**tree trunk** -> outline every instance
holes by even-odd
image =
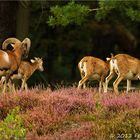
[[[30,8],[30,1],[19,1],[18,5],[17,20],[17,24],[16,24],[17,26],[16,31],[16,35],[18,39],[23,40],[24,38],[30,36],[28,35],[29,31],[29,22]]]
[[[6,38],[15,36],[16,26],[16,17],[15,13],[16,13],[17,2],[15,1],[11,2],[13,1],[0,1],[0,47],[2,43]]]

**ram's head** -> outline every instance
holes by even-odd
[[[23,58],[27,58],[28,56],[31,44],[31,42],[29,38],[25,38],[22,42],[16,38],[9,38],[5,40],[2,45],[2,49],[7,49],[7,47],[9,44],[12,45],[13,49],[13,51],[17,51],[18,49],[18,51],[20,54],[20,56],[21,54]]]

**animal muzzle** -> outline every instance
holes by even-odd
[[[39,68],[40,71],[44,71],[44,68],[42,67]]]

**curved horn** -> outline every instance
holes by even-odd
[[[5,40],[2,45],[2,49],[7,49],[7,47],[10,43],[11,44],[15,43],[13,44],[17,43],[21,43],[21,41],[16,38],[9,38]]]
[[[22,45],[26,48],[26,52],[28,55],[30,48],[31,44],[31,40],[29,38],[25,38],[22,42]]]

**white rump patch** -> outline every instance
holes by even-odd
[[[85,73],[86,76],[87,72],[86,62],[81,62],[79,63],[81,71]]]
[[[83,64],[83,69],[85,73],[86,76],[87,74],[87,66],[85,65],[87,65],[85,61]]]
[[[82,62],[79,63],[80,69],[84,69],[83,68]]]
[[[3,85],[6,79],[5,75],[4,77],[3,75],[1,78],[1,82]]]
[[[111,70],[115,70],[116,73],[120,72],[119,71],[117,61],[117,59],[111,59],[110,64],[110,68]]]
[[[108,61],[112,58],[108,58],[107,56],[106,60]]]
[[[9,57],[9,55],[5,52],[3,50],[3,59],[7,62],[9,63],[10,62]]]

